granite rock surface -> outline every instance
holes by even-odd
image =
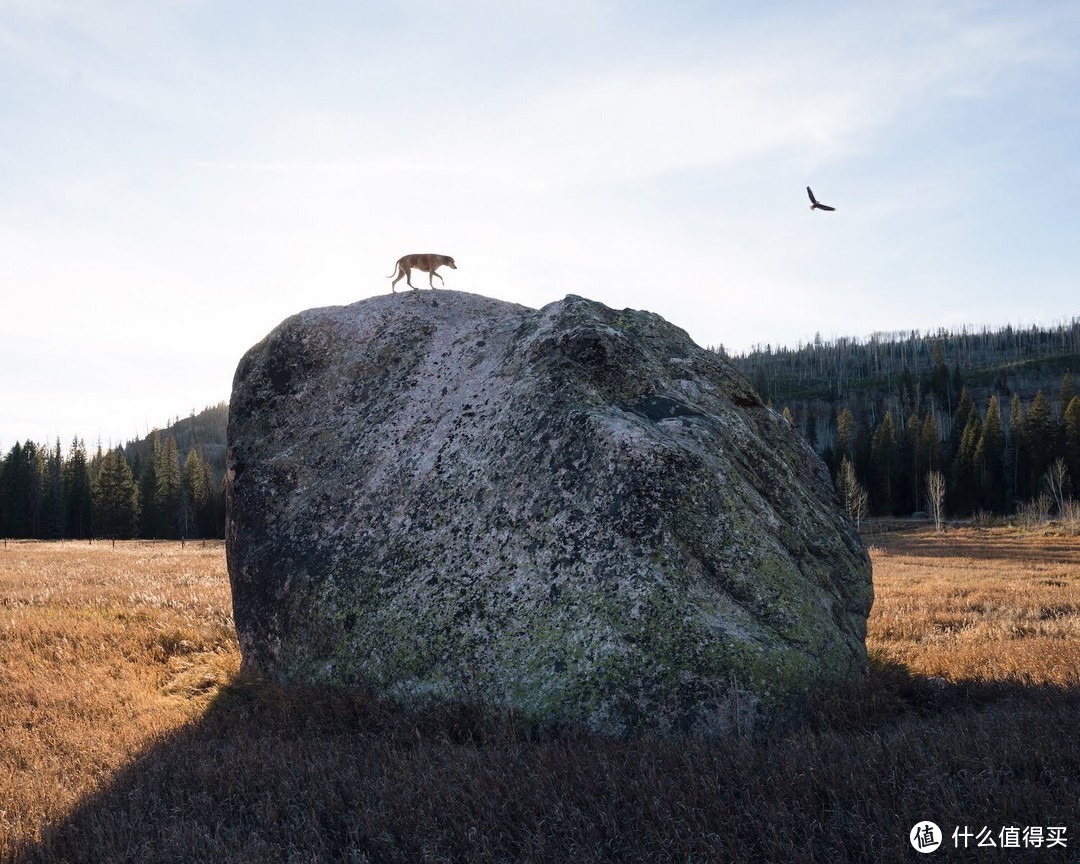
[[[379,296],[347,306],[308,310],[286,320],[244,356],[235,374],[229,420],[227,551],[235,618],[245,665],[280,682],[365,688],[410,703],[465,698],[516,709],[537,722],[580,723],[601,733],[722,733],[736,723],[790,709],[811,688],[858,676],[866,671],[865,630],[872,599],[871,564],[859,536],[839,505],[824,463],[733,367],[654,313],[609,308],[574,295],[538,310],[466,293],[443,291]]]

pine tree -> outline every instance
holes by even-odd
[[[63,460],[59,439],[56,440],[55,447],[45,458],[45,466],[43,482],[43,515],[42,536],[49,539],[58,539],[64,536],[66,508],[64,493]]]
[[[94,489],[94,534],[115,539],[125,539],[134,536],[138,523],[139,508],[138,488],[129,465],[120,450],[111,450],[102,456]]]
[[[1059,392],[1059,398],[1058,402],[1061,415],[1063,416],[1071,400],[1077,395],[1069,372],[1064,372]]]
[[[1019,395],[1014,393],[1010,406],[1010,432],[1006,455],[1007,468],[1010,479],[1010,494],[1013,499],[1025,500],[1031,497],[1030,484],[1030,463],[1026,431],[1026,413]]]
[[[903,510],[912,511],[920,509],[920,483],[926,469],[923,450],[921,444],[923,424],[918,414],[913,411],[908,418],[902,438],[902,481],[906,496]]]
[[[24,444],[16,443],[5,458],[0,483],[0,513],[3,519],[2,532],[4,536],[35,539],[42,538],[42,480],[44,461],[38,447],[32,442],[28,441]]]
[[[954,462],[959,453],[961,439],[971,413],[976,411],[975,405],[966,387],[961,389],[948,440],[946,457]]]
[[[854,446],[854,430],[855,422],[851,410],[845,406],[840,412],[837,418],[837,424],[835,454],[835,458],[842,461],[844,457],[852,457]]]
[[[979,488],[976,453],[982,430],[982,426],[978,411],[974,409],[969,415],[962,434],[953,474],[954,482],[952,501],[954,510],[961,513],[971,513],[978,501]]]
[[[1059,392],[1058,409],[1058,417],[1054,430],[1054,452],[1060,458],[1064,458],[1066,447],[1065,434],[1066,436],[1065,415],[1069,404],[1076,393],[1072,381],[1070,373],[1064,372]]]
[[[170,434],[159,451],[159,457],[155,466],[156,479],[155,504],[161,518],[158,537],[173,539],[177,537],[181,514],[180,510],[181,500],[181,478],[176,439]]]
[[[26,504],[27,493],[26,464],[22,445],[16,441],[4,459],[0,473],[0,532],[4,537],[23,538],[30,536],[29,521]]]
[[[149,539],[165,536],[162,515],[158,507],[157,497],[158,481],[157,468],[161,459],[161,450],[160,433],[155,428],[148,437],[150,445],[148,459],[145,454],[139,477],[141,507],[139,533],[141,537]]]
[[[1028,456],[1030,461],[1030,487],[1033,495],[1038,491],[1039,485],[1048,465],[1054,461],[1055,457],[1053,450],[1054,438],[1054,426],[1049,402],[1042,390],[1038,390],[1025,419],[1025,432]]]
[[[182,474],[181,506],[182,518],[182,537],[196,536],[202,532],[199,522],[199,515],[204,512],[210,491],[205,482],[204,464],[196,450],[192,447],[185,458]]]
[[[992,395],[988,404],[986,416],[976,451],[975,459],[979,473],[980,497],[981,505],[995,512],[1003,512],[1005,505],[1005,440],[997,395]]]
[[[896,454],[896,438],[891,413],[887,409],[881,421],[873,433],[871,445],[871,462],[873,468],[875,511],[883,515],[891,515],[893,511],[893,489]]]
[[[104,456],[101,439],[100,441],[100,437],[96,444],[96,448],[94,456],[89,460],[89,473],[92,484],[96,484],[97,479]]]
[[[1064,459],[1071,479],[1073,495],[1080,496],[1080,396],[1074,396],[1070,401],[1064,412]]]
[[[44,489],[45,467],[45,452],[43,448],[31,442],[27,442],[24,446],[24,456],[28,461],[27,469],[28,473],[28,491],[29,499],[28,506],[31,522],[31,536],[38,540],[44,538]]]
[[[84,443],[77,438],[73,442],[64,466],[64,480],[66,509],[65,530],[66,536],[78,539],[85,539],[91,537],[93,504],[92,487]]]

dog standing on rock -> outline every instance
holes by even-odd
[[[390,278],[397,274],[392,283],[392,292],[396,293],[396,283],[404,277],[407,283],[414,291],[418,290],[411,282],[411,270],[415,268],[429,273],[429,285],[434,291],[433,277],[438,276],[445,286],[444,278],[435,271],[442,266],[447,266],[453,269],[457,269],[453,258],[445,255],[430,253],[415,253],[401,257],[396,263],[395,274],[391,274]]]

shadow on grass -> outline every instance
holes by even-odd
[[[877,535],[868,535],[863,538],[871,546],[877,546],[888,553],[916,558],[952,558],[958,555],[973,559],[1045,564],[1080,564],[1080,541],[1075,537],[1053,536],[1063,545],[1057,546],[1043,544],[1038,548],[1037,558],[1032,553],[1032,537],[1024,535],[987,532],[984,536],[946,531],[940,534],[923,532],[915,533],[894,532]]]
[[[1036,849],[1038,862],[1077,860],[1080,822],[1080,693],[1058,689],[920,679],[897,665],[874,658],[868,679],[852,687],[811,698],[804,718],[716,742],[601,739],[575,730],[539,733],[507,715],[492,718],[469,706],[411,716],[374,698],[319,692],[292,692],[240,678],[219,692],[200,719],[158,742],[59,823],[46,827],[40,844],[17,852],[18,861],[230,862],[607,861],[885,862],[913,860],[907,834],[915,823],[930,818],[944,829],[1067,826],[1070,848]],[[1016,861],[1024,850],[979,849],[978,861]]]

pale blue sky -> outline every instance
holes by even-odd
[[[393,262],[408,251],[438,251],[458,259],[445,285],[537,307],[574,292],[616,307],[648,308],[689,331],[696,341],[734,350],[887,330],[1057,322],[1080,314],[1080,5],[1068,3],[629,2],[582,0],[434,2],[230,2],[223,0],[0,0],[0,449],[24,439],[119,443],[227,396],[242,353],[290,313],[388,292]],[[806,184],[838,212],[809,212]]]

